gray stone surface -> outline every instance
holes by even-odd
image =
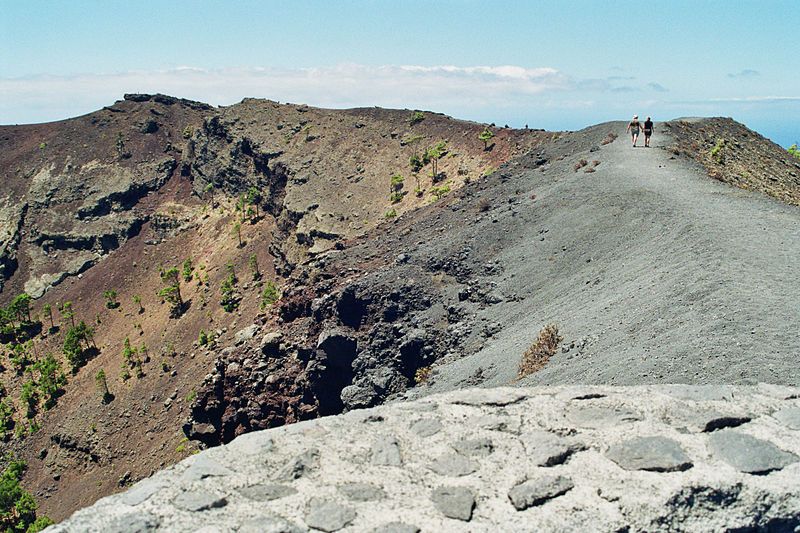
[[[772,443],[743,433],[732,431],[723,431],[711,435],[709,442],[709,447],[713,455],[729,464],[739,471],[752,474],[765,474],[775,470],[779,470],[798,461],[798,456],[793,453],[787,452],[780,449]]]
[[[485,457],[492,453],[494,447],[491,440],[488,438],[482,438],[478,439],[465,439],[457,441],[451,446],[460,454],[468,457],[473,456]]]
[[[344,531],[351,533],[382,531],[502,532],[531,531],[791,531],[800,524],[800,432],[790,426],[799,388],[779,391],[759,386],[692,388],[656,385],[631,387],[540,387],[447,393],[243,435],[227,445],[205,450],[122,492],[103,499],[51,528],[49,532],[168,531]],[[701,422],[746,414],[751,420],[736,428],[702,432],[701,424],[687,428],[687,416]],[[402,453],[401,465],[373,464],[375,456],[391,456],[395,445]],[[595,413],[602,421],[592,424],[588,413]],[[694,466],[681,471],[687,460]],[[622,468],[611,456],[633,470]]]
[[[393,522],[380,526],[375,529],[373,533],[419,533],[420,529],[415,526],[400,522]]]
[[[356,517],[356,512],[351,508],[340,504],[334,501],[318,498],[312,498],[307,504],[306,508],[305,521],[310,527],[327,532],[337,531],[343,528],[352,522]]]
[[[214,508],[224,507],[227,503],[227,499],[223,496],[217,494],[206,492],[187,491],[179,494],[173,499],[173,504],[177,507],[184,510],[194,512],[199,511],[203,511]]]
[[[475,506],[475,498],[473,494],[469,489],[462,487],[441,487],[434,489],[431,493],[431,499],[435,507],[446,517],[464,521],[468,521],[472,518],[473,510]]]
[[[643,470],[659,472],[669,472],[682,471],[692,467],[692,463],[677,441],[659,436],[651,436],[649,437],[639,437],[619,443],[613,446],[606,452],[606,456],[626,470]]]
[[[429,437],[441,431],[442,427],[441,421],[437,419],[423,419],[416,422],[411,425],[411,430],[421,437]]]
[[[371,453],[371,463],[374,465],[393,466],[398,467],[402,465],[402,457],[397,440],[393,437],[381,437],[373,443]]]
[[[354,482],[344,484],[339,487],[340,492],[346,496],[349,500],[362,502],[379,500],[386,497],[386,493],[380,488],[374,485],[367,483]]]
[[[290,486],[286,485],[268,483],[264,484],[259,483],[238,488],[237,492],[249,499],[257,501],[271,501],[298,493],[296,489]]]
[[[450,453],[438,457],[431,462],[430,469],[440,475],[445,476],[458,477],[468,475],[476,471],[475,467],[470,459],[458,454]]]
[[[772,416],[790,429],[800,430],[800,407],[787,407],[773,413]]]
[[[558,497],[566,493],[574,487],[574,483],[567,478],[560,476],[547,476],[527,481],[513,487],[508,494],[509,499],[517,511],[522,511],[530,507],[540,505],[551,499]]]

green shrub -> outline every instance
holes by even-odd
[[[800,158],[800,150],[798,150],[797,144],[793,144],[793,145],[789,147],[787,151],[791,155],[797,158]]]
[[[261,300],[260,307],[263,310],[270,306],[274,305],[278,301],[280,297],[279,291],[273,282],[268,280],[265,284],[265,288],[261,294],[260,297]]]
[[[119,307],[119,303],[116,299],[116,294],[117,296],[116,290],[104,290],[103,295],[106,300],[105,304],[107,308],[112,309]]]
[[[424,120],[424,113],[421,111],[414,111],[411,116],[407,121],[409,125],[409,126],[413,126],[415,124]]]
[[[191,258],[187,258],[185,262],[183,263],[182,274],[184,281],[187,282],[191,281],[193,277],[193,264]]]
[[[724,164],[724,155],[723,150],[725,146],[726,141],[723,139],[719,139],[714,148],[709,152],[710,157],[720,164]]]
[[[384,215],[384,216],[387,220],[390,219],[391,219],[397,216],[397,213],[395,208],[390,209],[392,210],[387,211]]]
[[[416,142],[420,140],[424,137],[421,135],[416,135],[405,139],[400,142],[401,146],[404,146],[409,145]]]
[[[431,187],[431,192],[435,196],[437,200],[440,199],[451,191],[451,187],[446,185],[442,186],[436,187]]]
[[[392,203],[396,203],[402,201],[403,197],[404,196],[402,192],[395,192],[390,195],[390,200]]]

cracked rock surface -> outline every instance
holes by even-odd
[[[242,435],[227,445],[209,449],[74,514],[71,518],[46,530],[50,533],[81,531],[192,531],[215,532],[252,531],[436,532],[449,531],[493,532],[532,531],[794,531],[800,524],[800,436],[793,415],[800,406],[800,389],[774,386],[702,386],[654,385],[629,387],[587,386],[475,389],[456,391]],[[730,425],[705,423],[707,419],[736,421]],[[574,413],[596,413],[595,419]]]

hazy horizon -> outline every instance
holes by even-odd
[[[657,122],[684,116],[727,116],[736,120],[785,147],[800,141],[800,77],[793,52],[800,15],[775,1],[732,4],[680,1],[648,5],[632,1],[600,6],[587,0],[561,4],[546,2],[410,1],[398,3],[383,0],[326,2],[305,0],[289,4],[243,1],[221,7],[216,2],[179,0],[166,5],[150,0],[127,4],[80,0],[71,3],[39,5],[21,0],[6,0],[0,8],[0,124],[49,122],[85,114],[111,104],[127,92],[163,93],[218,105],[231,105],[248,96],[331,108],[372,107],[428,109],[461,119],[519,127],[572,130],[610,120],[627,120],[634,114],[652,116]]]

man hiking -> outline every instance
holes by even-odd
[[[653,130],[653,123],[649,115],[644,123],[643,131],[645,138],[645,147],[649,147],[650,138],[652,134]]]
[[[630,132],[632,136],[633,146],[635,148],[638,137],[640,129],[640,123],[638,120],[638,115],[634,115],[632,120],[630,121],[626,130],[626,133]]]

